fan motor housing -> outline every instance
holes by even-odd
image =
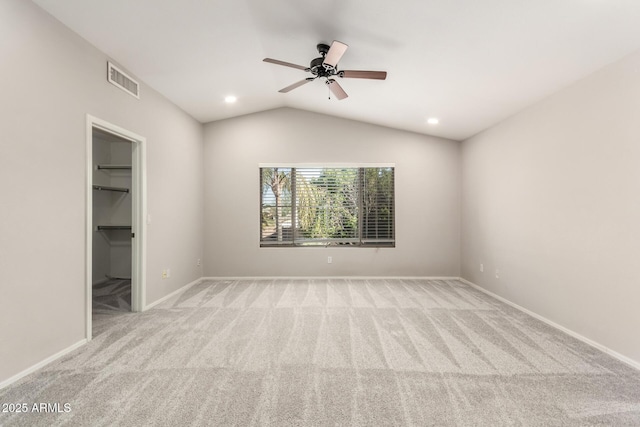
[[[323,65],[324,61],[324,57],[319,57],[312,60],[310,64],[310,72],[314,75],[321,77],[325,77],[332,76],[338,73],[334,68],[328,69]]]

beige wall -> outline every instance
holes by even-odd
[[[386,128],[298,110],[283,108],[212,123],[205,126],[205,276],[459,276],[459,143],[453,141]],[[383,162],[396,164],[396,248],[259,248],[259,182],[258,163],[296,163]],[[333,264],[327,264],[327,256],[332,256]]]
[[[147,237],[147,303],[152,302],[203,275],[196,263],[202,252],[202,126],[149,87],[142,85],[140,101],[131,97],[106,81],[106,56],[29,1],[1,0],[0,5],[0,80],[3,84],[0,99],[0,181],[2,185],[0,206],[0,382],[82,340],[85,336],[85,140],[86,113],[147,137],[148,189],[148,210],[152,218]],[[161,268],[171,268],[172,278],[161,281]]]
[[[503,297],[632,359],[640,362],[640,342],[638,338],[640,287],[640,52],[611,65],[490,129],[464,142],[462,146],[462,276]],[[479,271],[480,263],[484,263],[484,274]],[[495,278],[495,269],[500,269],[499,278]]]

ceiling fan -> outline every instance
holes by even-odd
[[[269,58],[266,58],[262,61],[266,62],[298,69],[311,73],[314,77],[309,77],[279,90],[280,93],[286,93],[292,90],[319,78],[324,78],[330,90],[338,100],[346,99],[348,95],[335,79],[334,77],[385,80],[387,75],[387,71],[338,70],[337,66],[339,61],[347,49],[349,45],[334,40],[330,46],[322,43],[317,45],[317,50],[321,56],[312,60],[309,67],[294,64],[287,62]]]

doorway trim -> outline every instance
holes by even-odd
[[[92,339],[92,276],[93,208],[93,130],[98,129],[118,136],[132,143],[132,233],[136,234],[132,241],[132,273],[131,277],[132,297],[132,311],[139,312],[145,310],[146,300],[146,223],[147,214],[146,191],[146,138],[111,123],[87,114],[86,119],[86,187],[85,228],[85,299],[86,327],[85,334],[88,342]]]

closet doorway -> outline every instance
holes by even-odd
[[[87,115],[87,173],[86,258],[86,336],[89,341],[117,316],[130,311],[143,311],[145,306],[145,281],[144,272],[146,229],[145,138],[107,122]]]

